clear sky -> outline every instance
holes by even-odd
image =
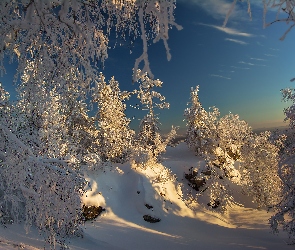
[[[164,82],[163,87],[159,90],[170,104],[170,110],[158,111],[164,132],[172,125],[180,126],[182,131],[185,127],[183,112],[189,100],[190,88],[200,84],[200,100],[206,110],[211,106],[219,107],[222,115],[229,113],[239,114],[241,119],[246,120],[253,128],[272,127],[286,125],[283,121],[284,117],[283,110],[288,105],[281,101],[280,89],[287,87],[291,87],[295,85],[289,80],[295,77],[295,63],[294,52],[295,28],[291,31],[283,42],[279,40],[289,25],[276,23],[263,30],[263,11],[260,0],[252,1],[252,21],[248,18],[246,2],[237,5],[225,29],[221,29],[227,11],[232,0],[177,0],[175,14],[176,22],[184,27],[180,32],[174,28],[170,30],[169,44],[172,56],[171,61],[167,62],[164,44],[160,42],[149,46],[149,56],[152,71],[157,78]],[[103,71],[108,80],[113,74],[119,82],[122,90],[133,90],[137,85],[132,83],[132,69],[136,58],[140,56],[142,47],[141,39],[138,39],[130,50],[129,41],[122,42],[122,46],[109,50],[109,57],[105,63]],[[128,104],[127,116],[134,117],[133,126],[137,126],[136,121],[144,115],[128,105],[135,105],[139,101],[131,100]],[[13,73],[8,67],[7,74],[1,81],[6,85],[10,82],[9,78]],[[275,12],[268,12],[268,20],[274,19]],[[115,41],[111,41],[111,45],[115,45]]]

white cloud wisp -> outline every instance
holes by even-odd
[[[248,33],[239,31],[239,30],[232,28],[230,28],[219,26],[208,24],[200,23],[196,23],[199,25],[205,26],[217,29],[218,30],[230,35],[240,36],[247,37],[252,37],[255,35]]]
[[[248,43],[245,42],[240,40],[228,38],[225,38],[226,41],[228,41],[243,45],[247,45]]]

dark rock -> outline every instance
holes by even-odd
[[[206,183],[205,179],[200,179],[202,180],[197,179],[195,180],[194,181],[195,185],[199,188],[203,186],[205,183],[206,185]]]
[[[189,186],[196,190],[196,191],[200,191],[200,188],[204,186],[206,183],[206,182],[205,178],[202,179],[198,178],[198,172],[193,170],[191,167],[190,172],[191,173],[186,174],[186,172],[184,176],[189,182]],[[204,172],[201,172],[205,175],[211,175],[211,171],[209,170],[208,170]]]
[[[83,218],[85,221],[90,220],[92,220],[96,218],[104,211],[106,210],[100,206],[96,207],[98,206],[91,206],[83,205],[82,209],[83,211]]]
[[[152,223],[160,222],[161,220],[161,219],[153,217],[149,215],[144,215],[143,218],[145,221]]]
[[[237,161],[241,156],[239,152],[233,152],[231,148],[226,148],[227,154],[235,161]]]
[[[196,179],[189,179],[189,183],[190,181],[189,186],[191,187],[197,191],[200,191],[200,188],[206,184],[206,183],[205,179],[200,179],[202,180]]]
[[[148,204],[145,204],[145,205],[148,209],[152,209],[154,207]]]

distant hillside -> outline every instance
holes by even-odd
[[[289,128],[287,127],[289,126],[282,126],[278,127],[264,128],[253,129],[253,132],[258,134],[265,131],[269,131],[273,132],[277,130],[279,131],[283,131]]]

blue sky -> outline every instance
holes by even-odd
[[[231,0],[178,0],[175,12],[176,22],[184,27],[180,32],[174,28],[170,30],[169,44],[172,56],[171,61],[167,62],[164,44],[160,42],[149,46],[149,56],[152,71],[157,78],[164,82],[163,87],[159,90],[170,104],[170,110],[158,111],[164,132],[172,125],[181,127],[180,131],[185,130],[185,124],[183,114],[189,100],[190,88],[200,84],[200,90],[199,94],[201,102],[206,110],[211,106],[219,107],[222,116],[230,112],[237,114],[254,128],[271,127],[287,125],[284,121],[283,108],[288,106],[281,101],[280,89],[294,86],[289,80],[295,77],[295,69],[294,46],[295,30],[291,31],[283,42],[279,40],[288,26],[284,24],[274,24],[263,30],[263,13],[262,6],[258,4],[252,5],[252,13],[253,17],[251,22],[247,13],[247,6],[245,2],[237,6],[229,20],[225,30],[221,28]],[[109,51],[109,58],[105,63],[103,71],[108,80],[113,74],[119,82],[122,90],[131,90],[137,87],[136,83],[132,85],[132,69],[136,58],[140,56],[142,47],[141,39],[137,39],[133,46],[131,55],[128,41],[122,42],[122,46],[117,46]],[[131,100],[128,104],[127,116],[134,117],[133,126],[137,126],[137,121],[144,115],[128,105],[139,103],[135,100]],[[13,67],[8,67],[6,76],[1,80],[11,92],[11,79],[13,74]],[[273,19],[276,12],[268,12],[269,21]],[[254,3],[262,2],[258,0]]]

